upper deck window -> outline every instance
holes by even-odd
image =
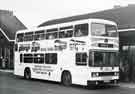
[[[118,35],[116,26],[112,25],[106,25],[106,31],[108,32],[108,36],[113,37],[117,37]]]
[[[59,34],[59,38],[66,38],[73,37],[73,26],[69,26],[65,27],[61,27],[60,30]]]
[[[58,29],[56,28],[52,29],[48,29],[46,33],[46,39],[53,39],[57,38],[58,34]]]
[[[17,34],[17,42],[23,42],[24,34],[25,33],[21,33]]]
[[[117,37],[117,31],[116,26],[112,25],[104,24],[94,23],[93,22],[91,26],[92,30],[91,28],[92,32],[91,30],[92,35],[97,36],[106,36],[113,37]]]
[[[85,36],[88,35],[88,24],[86,23],[87,24],[83,24],[75,25],[75,32],[74,36],[77,37]]]
[[[33,32],[27,32],[29,33],[25,33],[24,37],[24,41],[32,41],[33,39]]]
[[[45,31],[43,30],[39,31],[36,31],[34,36],[34,40],[41,40],[45,39]]]

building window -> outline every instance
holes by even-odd
[[[57,64],[57,54],[55,53],[48,53],[46,54],[45,55],[45,63],[48,64]]]

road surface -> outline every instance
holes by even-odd
[[[135,90],[135,88],[130,88],[114,86],[99,87],[94,89],[91,89],[81,86],[74,85],[69,87],[62,86],[60,83],[46,81],[40,80],[26,80],[20,77],[17,77],[15,76],[11,73],[0,72],[0,94],[134,94]]]

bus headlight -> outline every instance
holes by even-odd
[[[92,72],[91,76],[94,77],[98,77],[99,75],[99,73],[97,72]]]
[[[119,72],[115,72],[114,74],[115,76],[119,76]]]

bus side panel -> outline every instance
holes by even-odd
[[[85,85],[87,85],[87,79],[89,75],[88,76],[87,66],[77,66],[75,62],[76,61],[75,58],[75,54],[76,52],[75,51],[69,52],[70,51],[66,52],[62,54],[61,53],[60,60],[60,64],[62,65],[60,65],[62,69],[62,71],[67,70],[65,71],[69,71],[72,77],[72,84]]]
[[[14,61],[15,59],[14,64],[14,74],[19,76],[23,76],[22,64],[20,62],[20,54],[16,52],[15,53],[15,57]]]

